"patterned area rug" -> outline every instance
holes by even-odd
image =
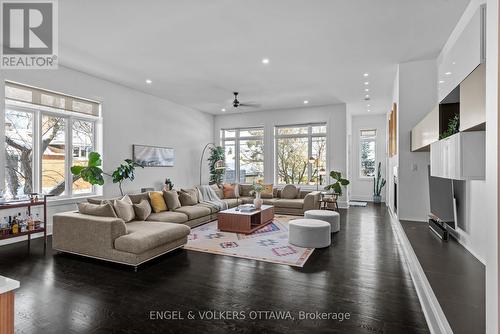
[[[192,229],[188,238],[188,242],[183,248],[190,250],[257,260],[262,261],[293,266],[302,267],[314,250],[314,248],[303,248],[292,245],[288,243],[288,222],[293,219],[297,219],[299,217],[280,215],[275,215],[274,221],[251,234],[242,234],[227,232],[222,232],[217,229],[217,220]]]

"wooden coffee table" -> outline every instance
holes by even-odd
[[[274,218],[274,207],[269,205],[262,205],[261,209],[248,212],[242,212],[234,208],[222,211],[218,213],[218,229],[221,231],[248,234],[252,233],[255,231],[272,222]]]

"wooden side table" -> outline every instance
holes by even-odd
[[[20,287],[20,282],[13,280],[6,277],[0,276],[0,334],[10,334],[14,333],[14,290]]]
[[[325,210],[339,211],[338,208],[338,201],[337,203],[338,195],[336,194],[327,195],[323,195],[321,199],[320,200],[320,209]],[[329,208],[330,203],[333,207],[334,208]]]

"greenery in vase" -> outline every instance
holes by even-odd
[[[133,181],[135,177],[135,167],[138,166],[142,168],[144,167],[136,163],[129,159],[125,159],[123,163],[119,166],[110,174],[106,173],[101,169],[102,161],[100,154],[96,152],[90,152],[87,166],[76,165],[71,167],[71,172],[74,177],[82,178],[85,181],[93,185],[104,185],[104,175],[111,176],[113,183],[118,183],[121,195],[123,195],[122,184],[126,179]]]
[[[252,187],[252,191],[256,194],[260,194],[264,189],[265,188],[262,182],[253,182]]]
[[[225,171],[224,169],[216,169],[216,165],[217,161],[225,161],[225,155],[224,148],[220,146],[210,147],[210,155],[208,159],[210,172],[210,177],[209,184],[215,184],[220,185],[222,184]]]
[[[331,171],[329,175],[335,182],[326,186],[324,189],[330,191],[332,191],[340,196],[342,196],[342,187],[345,187],[350,184],[350,181],[342,177],[342,173],[338,171]]]
[[[459,114],[455,114],[453,118],[451,118],[448,122],[448,127],[446,131],[440,134],[439,138],[442,139],[446,138],[454,134],[459,132]]]
[[[374,187],[373,192],[374,196],[381,196],[381,192],[386,183],[386,181],[385,179],[381,177],[381,162],[379,162],[377,170],[377,175],[378,176],[374,177]]]

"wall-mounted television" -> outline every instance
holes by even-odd
[[[430,171],[430,165],[428,168],[429,189],[430,201],[430,213],[433,218],[440,223],[444,223],[455,229],[455,211],[454,196],[453,181],[454,180],[431,176]]]

